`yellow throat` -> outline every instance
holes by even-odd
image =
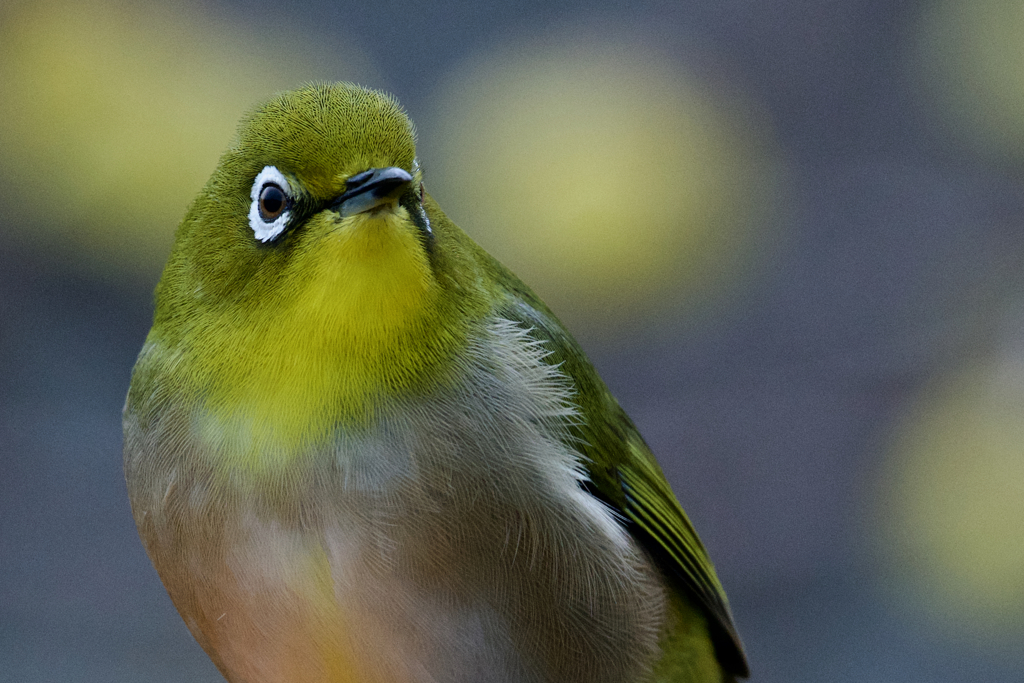
[[[217,378],[206,390],[204,432],[238,463],[260,468],[293,458],[306,446],[324,440],[337,425],[363,422],[373,414],[377,397],[407,389],[429,366],[437,349],[423,340],[438,291],[421,241],[404,208],[394,204],[386,208],[343,218],[326,212],[313,218],[304,229],[324,232],[293,257],[282,281],[289,298],[239,320],[224,321],[203,333],[208,341],[191,376]]]

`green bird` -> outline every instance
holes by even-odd
[[[424,190],[411,122],[393,97],[349,84],[315,84],[279,95],[250,114],[182,222],[157,290],[154,322],[133,372],[123,417],[125,473],[135,522],[149,556],[191,633],[231,683],[609,683],[733,681],[749,671],[723,590],[708,555],[642,437],[568,332],[531,290],[454,225]]]

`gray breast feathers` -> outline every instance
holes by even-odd
[[[462,380],[428,399],[410,398],[392,406],[371,428],[338,431],[330,442],[299,458],[288,472],[271,483],[249,481],[244,472],[217,474],[205,445],[156,424],[125,448],[136,521],[170,594],[203,645],[226,672],[232,671],[240,638],[250,650],[254,637],[272,661],[281,641],[274,632],[317,629],[339,640],[339,650],[371,672],[366,680],[495,681],[623,682],[639,680],[655,658],[666,605],[660,575],[607,508],[580,488],[583,469],[565,429],[573,415],[569,380],[543,361],[544,350],[514,323],[498,319],[471,345],[461,364]],[[249,623],[231,630],[216,619],[227,603]],[[148,459],[160,439],[177,439],[176,456]],[[214,588],[226,575],[252,588],[223,595]],[[132,487],[132,468],[147,468],[133,478],[148,484]],[[334,601],[330,607],[306,603]]]

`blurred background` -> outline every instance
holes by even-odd
[[[0,682],[214,682],[221,679],[175,613],[134,532],[121,471],[120,412],[132,365],[150,324],[151,295],[179,219],[216,164],[243,112],[275,92],[314,79],[349,80],[391,91],[416,120],[427,188],[458,224],[529,282],[571,327],[651,444],[716,561],[748,650],[754,681],[1020,681],[1024,664],[1024,328],[1024,4],[1019,0],[701,0],[434,2],[379,0],[375,3],[98,0],[39,2],[4,1],[0,15]]]

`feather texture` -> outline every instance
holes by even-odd
[[[181,225],[158,291],[154,324],[134,370],[124,414],[126,480],[139,533],[171,597],[195,637],[231,683],[565,682],[722,681],[748,672],[723,591],[702,545],[643,440],[566,330],[529,289],[465,235],[422,189],[411,123],[392,98],[354,86],[317,84],[280,96],[251,114]],[[273,176],[287,186],[287,222],[261,238],[248,225],[260,193],[254,179]],[[340,215],[337,198],[374,168],[396,189],[361,198],[355,215]]]

